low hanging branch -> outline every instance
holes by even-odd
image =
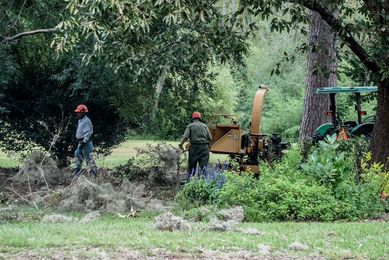
[[[37,34],[48,33],[58,32],[60,30],[57,28],[50,28],[46,29],[39,29],[31,31],[28,31],[17,34],[13,36],[4,36],[0,35],[0,41],[3,42],[10,42],[18,39],[24,37]]]

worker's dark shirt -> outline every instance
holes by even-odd
[[[188,125],[185,131],[183,136],[184,138],[188,138],[191,144],[208,144],[211,140],[212,138],[209,130],[207,126],[203,123],[198,120],[194,120],[193,122]]]

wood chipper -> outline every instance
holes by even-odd
[[[213,117],[222,117],[231,119],[231,123],[217,123],[209,126],[212,137],[211,150],[212,153],[221,154],[228,154],[234,160],[238,162],[242,171],[249,170],[255,174],[259,173],[258,165],[260,160],[269,160],[281,156],[282,150],[286,148],[287,144],[281,141],[281,138],[277,135],[274,134],[269,138],[261,132],[261,118],[265,97],[268,90],[267,86],[260,86],[255,95],[253,105],[251,119],[248,132],[243,130],[241,126],[238,122],[235,115],[227,115],[223,114],[213,115]]]

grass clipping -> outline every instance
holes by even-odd
[[[40,151],[33,151],[30,156],[25,159],[24,163],[17,174],[12,178],[12,183],[20,189],[18,190],[29,190],[33,191],[45,189],[46,190],[58,185],[63,184],[69,184],[71,180],[71,173],[68,171],[63,171],[58,168],[55,161],[44,153]]]
[[[142,210],[151,210],[166,211],[167,206],[164,200],[154,197],[152,190],[146,190],[146,184],[138,182],[131,182],[125,179],[120,182],[112,176],[111,172],[101,172],[97,178],[90,178],[83,176],[74,179],[69,168],[59,169],[53,159],[41,152],[33,152],[25,161],[19,172],[12,178],[9,190],[15,199],[15,202],[20,201],[27,202],[37,208],[49,208],[61,211],[83,211],[85,212],[96,211],[112,213],[123,213]],[[176,155],[175,150],[171,154]],[[148,189],[154,185],[149,185]]]
[[[178,217],[169,212],[157,216],[154,220],[154,225],[156,229],[163,231],[171,231],[169,232],[178,231],[184,231],[191,230],[191,226],[190,225],[187,221],[180,217]]]
[[[90,180],[83,176],[80,176],[73,184],[66,188],[57,190],[53,193],[47,195],[42,198],[39,204],[55,208],[61,211],[94,211],[98,210],[102,212],[116,213],[119,212],[126,212],[132,209],[142,209],[146,207],[149,200],[143,196],[144,194],[144,185],[137,185],[124,180],[120,187],[115,189],[111,183],[104,183],[98,184]]]

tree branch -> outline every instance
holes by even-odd
[[[37,34],[46,33],[50,33],[57,32],[60,30],[57,28],[49,28],[47,29],[39,29],[31,31],[28,31],[17,34],[13,36],[4,36],[0,35],[0,41],[3,42],[8,42],[16,40],[23,37]]]
[[[377,62],[371,59],[371,58],[366,51],[355,39],[352,35],[351,32],[342,25],[342,19],[335,17],[331,11],[327,9],[325,5],[322,4],[322,1],[314,0],[286,0],[289,2],[302,5],[311,10],[315,11],[321,15],[322,19],[326,21],[328,24],[346,44],[360,60],[366,67],[374,73],[380,72],[380,68]]]

